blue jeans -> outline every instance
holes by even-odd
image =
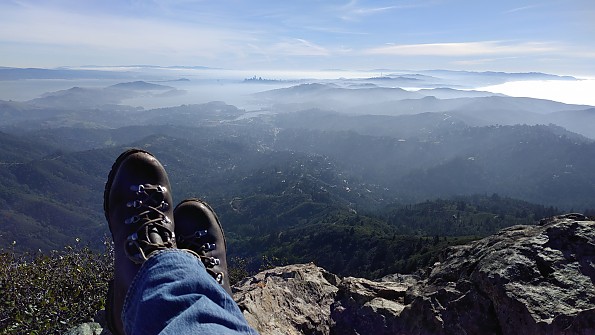
[[[249,325],[233,299],[206,271],[202,262],[190,253],[176,249],[171,249],[157,252],[144,262],[132,283],[127,294],[123,307],[122,318],[125,330],[128,335],[139,334],[258,334]]]

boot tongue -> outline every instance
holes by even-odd
[[[155,244],[163,244],[163,239],[159,232],[158,228],[154,226],[150,226],[152,227],[149,227],[148,232],[149,241]]]
[[[174,234],[167,228],[158,224],[150,224],[145,227],[148,240],[149,242],[157,245],[161,245],[170,241],[174,237],[170,235]],[[164,216],[159,215],[159,216],[148,214],[144,217],[148,220],[162,219],[161,223],[166,225],[167,218]]]
[[[165,194],[160,190],[164,190],[165,189],[157,185],[157,189],[154,188],[156,187],[151,187],[151,188],[147,190],[147,198],[146,200],[150,206],[157,207],[159,207],[161,204],[165,199]]]
[[[146,204],[154,208],[160,208],[161,204],[165,199],[165,194],[161,190],[163,189],[159,186],[156,187],[152,186],[146,185],[148,190],[147,195]],[[147,235],[151,243],[158,244],[162,244],[168,241],[163,241],[163,229],[156,225],[149,225],[147,228]],[[159,212],[155,211],[150,211],[145,217],[146,220],[153,220],[157,218],[166,219]]]

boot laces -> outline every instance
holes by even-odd
[[[171,206],[165,200],[164,194],[167,190],[164,186],[158,185],[145,184],[143,185],[132,185],[129,190],[135,193],[136,199],[127,203],[127,207],[139,210],[135,215],[125,219],[124,223],[128,225],[135,225],[134,232],[127,237],[125,252],[130,259],[135,263],[139,264],[144,262],[153,251],[175,247],[175,236],[168,226],[171,225],[171,221],[164,212]],[[143,239],[138,237],[143,235]],[[145,236],[149,237],[145,241]]]
[[[220,259],[212,256],[207,256],[207,253],[216,249],[216,243],[203,242],[204,237],[208,234],[208,230],[198,230],[191,234],[177,237],[177,243],[179,247],[191,251],[194,255],[198,257],[205,266],[207,271],[219,284],[223,284],[224,274],[221,272],[217,272],[213,270],[214,267],[220,265],[221,263]]]

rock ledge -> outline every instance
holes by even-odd
[[[568,214],[544,220],[533,226],[516,226],[505,229],[494,235],[466,245],[449,248],[442,253],[440,261],[420,276],[394,274],[377,281],[351,277],[340,278],[313,264],[293,265],[267,270],[245,280],[234,287],[234,297],[250,324],[262,334],[331,334],[344,335],[367,334],[435,334],[439,335],[544,334],[595,334],[595,222],[579,214]],[[86,333],[73,329],[68,334],[108,334],[93,324],[80,326],[87,329]]]
[[[444,251],[439,262],[435,264],[422,276],[391,275],[377,281],[358,278],[339,278],[312,264],[286,266],[266,271],[239,284],[235,297],[251,324],[263,334],[480,334],[595,334],[595,222],[579,214],[568,214],[540,221],[539,225],[510,227],[494,235],[463,246],[453,247]]]

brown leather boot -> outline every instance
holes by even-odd
[[[131,149],[121,154],[115,162],[109,174],[104,193],[104,210],[114,242],[114,279],[110,286],[106,306],[106,314],[108,327],[113,334],[119,335],[124,333],[121,317],[124,300],[131,283],[142,263],[155,251],[176,247],[175,241],[171,189],[167,175],[163,166],[154,156],[147,152],[139,149]]]
[[[201,200],[197,199],[188,199],[183,201],[175,208],[174,213],[177,245],[179,249],[187,249],[192,251],[197,254],[205,266],[209,274],[232,296],[228,275],[226,256],[226,240],[220,223],[214,211],[208,204]]]

